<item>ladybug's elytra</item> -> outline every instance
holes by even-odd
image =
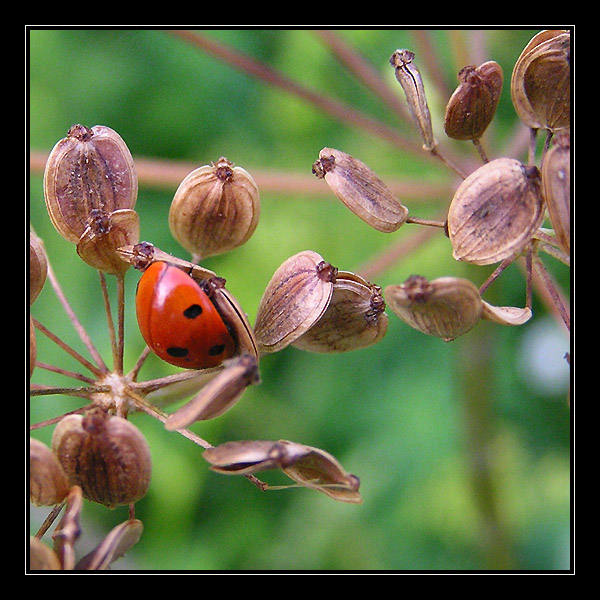
[[[221,316],[208,296],[196,281],[182,270],[163,262],[155,262],[145,270],[138,284],[136,296],[136,313],[141,334],[151,350],[163,360],[176,366],[192,369],[200,369],[218,366],[226,359],[232,356],[235,350],[235,342]]]

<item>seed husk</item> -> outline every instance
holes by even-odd
[[[93,408],[84,415],[67,415],[57,426],[53,434],[52,447],[71,484],[80,486],[85,498],[104,505],[110,508],[135,502],[143,497],[147,491],[150,482],[151,468],[150,450],[144,437],[138,428],[124,418],[110,415],[100,408]]]
[[[494,61],[488,61],[478,67],[472,66],[465,66],[458,74],[459,84],[446,105],[444,128],[447,135],[451,138],[461,140],[475,140],[481,138],[494,117],[500,97],[502,87],[503,75],[501,67]]]
[[[332,148],[323,148],[319,154],[319,159],[313,165],[313,173],[319,178],[324,178],[329,187],[342,202],[355,214],[365,222],[377,230],[387,233],[395,231],[405,222],[408,216],[408,210],[393,194],[389,189],[368,166],[348,154]]]
[[[555,137],[553,147],[547,152],[543,160],[542,169],[542,181],[545,201],[558,243],[564,252],[570,254],[571,213],[570,148],[570,135],[567,131],[558,133]]]
[[[254,329],[260,353],[274,352],[282,349],[293,342],[317,322],[328,306],[333,292],[333,284],[337,270],[324,260],[318,253],[311,251],[302,251],[286,260],[276,271],[268,284],[259,304]]]
[[[540,173],[536,167],[524,165],[515,159],[499,158],[481,166],[464,180],[456,191],[449,209],[447,225],[455,259],[481,265],[492,264],[518,254],[528,243],[541,224],[544,216]]]
[[[42,241],[34,232],[30,231],[29,238],[30,250],[29,273],[30,299],[31,306],[43,288],[45,282],[47,277],[48,267],[48,262],[44,246]]]
[[[332,298],[326,310],[317,322],[292,344],[296,347],[310,352],[329,353],[337,353],[361,349],[373,345],[382,339],[387,330],[388,319],[385,313],[385,304],[379,287],[368,282],[359,276],[349,272],[338,271],[333,287]]]
[[[428,335],[439,337],[446,341],[451,341],[471,330],[480,321],[482,309],[482,301],[477,287],[469,280],[453,277],[443,277],[429,281],[421,276],[411,276],[403,284],[386,286],[384,293],[388,305],[392,311],[408,325]]]
[[[246,170],[233,164],[226,157],[222,157],[216,162],[196,169],[186,176],[179,186],[174,196],[169,213],[169,226],[174,237],[192,254],[194,262],[198,262],[203,258],[227,252],[245,243],[253,234],[258,224],[260,212],[260,200],[258,188],[254,180]]]
[[[73,125],[66,136],[56,144],[49,155],[44,172],[44,196],[51,221],[61,236],[73,243],[77,244],[88,225],[88,220],[93,210],[99,210],[107,214],[120,209],[133,209],[137,199],[138,184],[136,172],[132,156],[124,141],[114,130],[104,126],[96,126],[89,128],[82,125]]]
[[[43,442],[30,437],[30,450],[29,459],[30,477],[29,481],[30,487],[30,501],[37,506],[50,506],[58,504],[63,501],[69,491],[69,483],[66,475],[54,453]]]
[[[106,273],[117,275],[123,275],[129,267],[129,264],[122,260],[117,250],[121,247],[138,243],[140,231],[139,217],[136,211],[131,209],[120,209],[108,214],[98,210],[93,210],[88,220],[88,225],[77,244],[77,252],[84,261],[94,268]]]
[[[535,35],[523,51],[515,64],[511,79],[511,95],[514,107],[521,120],[531,129],[546,129],[553,132],[570,127],[570,32],[565,30],[544,30]]]

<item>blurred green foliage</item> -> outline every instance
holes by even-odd
[[[484,324],[450,344],[417,333],[391,315],[389,331],[380,345],[361,351],[334,356],[313,355],[289,347],[261,362],[262,384],[249,390],[228,414],[191,428],[213,444],[235,439],[288,439],[326,449],[361,480],[362,506],[344,505],[306,488],[261,493],[244,479],[210,473],[198,447],[143,414],[131,417],[149,439],[155,465],[150,492],[135,508],[146,529],[139,543],[115,568],[158,570],[475,570],[500,568],[558,570],[570,567],[570,413],[566,402],[568,374],[551,386],[540,386],[533,371],[536,331],[559,338],[558,364],[570,342],[536,299],[533,322],[517,329]],[[135,156],[182,160],[201,165],[224,156],[248,170],[308,173],[322,146],[336,147],[365,161],[383,178],[404,176],[425,181],[444,180],[448,173],[430,161],[415,159],[385,142],[338,121],[293,96],[248,77],[163,30],[112,29],[34,29],[29,31],[29,129],[31,150],[49,151],[73,123],[108,125],[120,133]],[[278,265],[295,252],[311,248],[340,269],[355,270],[406,234],[408,226],[389,236],[371,230],[331,197],[324,184],[322,198],[290,193],[263,193],[261,220],[254,237],[243,247],[204,264],[225,277],[252,320],[264,288]],[[394,126],[397,120],[339,64],[312,30],[241,30],[206,31],[315,90],[338,98]],[[107,361],[111,353],[97,275],[77,258],[74,246],[63,241],[52,227],[45,211],[40,173],[31,172],[30,223],[45,242],[52,265],[69,301]],[[492,270],[465,267],[452,261],[448,240],[441,236],[379,275],[377,284],[401,283],[411,274],[467,276],[480,284]],[[494,130],[499,140],[508,139],[516,124],[509,91],[511,67],[535,30],[487,31],[488,57],[503,65],[505,82]],[[173,190],[141,186],[137,205],[144,239],[185,259],[186,255],[171,236],[166,221]],[[392,85],[396,84],[387,59],[396,48],[416,46],[412,30],[346,30],[339,33],[360,51]],[[473,411],[462,395],[474,340],[482,339],[489,354],[483,408],[483,450],[472,447]],[[81,344],[47,284],[32,310],[36,317],[80,351]],[[132,270],[127,277],[125,368],[132,367],[143,347],[132,309],[138,273]],[[112,511],[84,503],[84,538],[103,535],[128,516],[125,507]],[[522,307],[525,295],[522,273],[513,265],[490,290],[492,302]],[[31,399],[31,419],[35,422],[81,406],[78,399],[48,396]],[[491,466],[497,531],[491,532],[479,493],[478,465],[486,459]],[[456,85],[451,33],[437,30],[431,37],[451,89]],[[76,364],[38,335],[40,359],[78,371]],[[146,380],[177,370],[150,356],[141,373]],[[433,215],[449,198],[428,206],[418,199],[402,198],[416,216]],[[63,386],[66,378],[37,369],[32,381]],[[489,544],[497,533],[509,560],[495,558]],[[430,105],[439,130],[444,102],[432,94]],[[568,286],[569,270],[550,264],[563,286]],[[35,436],[49,443],[52,428],[35,431]],[[42,512],[33,512],[31,529],[36,530]]]

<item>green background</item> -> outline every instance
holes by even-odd
[[[567,402],[569,376],[563,359],[570,338],[535,297],[533,320],[515,329],[484,322],[452,344],[418,333],[390,313],[389,333],[373,348],[327,357],[289,348],[261,360],[261,382],[225,415],[191,428],[214,445],[234,439],[287,439],[325,449],[361,479],[362,505],[345,505],[307,488],[262,492],[243,479],[209,472],[200,448],[144,414],[130,417],[149,439],[153,458],[153,478],[148,494],[135,507],[145,529],[139,544],[114,568],[156,570],[562,570],[570,568],[570,413]],[[252,79],[165,31],[116,29],[29,30],[29,133],[31,150],[48,152],[73,123],[108,125],[122,135],[134,157],[182,161],[199,166],[224,156],[251,173],[270,171],[308,176],[322,146],[346,151],[371,166],[380,177],[428,182],[453,182],[448,170],[423,157],[412,157],[366,131],[335,119],[294,96]],[[411,224],[390,235],[372,230],[337,201],[323,182],[322,195],[270,191],[261,193],[262,210],[259,226],[247,245],[203,264],[223,276],[253,322],[264,287],[279,264],[298,251],[312,249],[340,269],[356,271],[419,227]],[[204,33],[264,62],[307,87],[338,99],[395,127],[397,119],[339,64],[313,30],[211,30]],[[97,274],[78,259],[74,246],[61,239],[47,218],[40,171],[31,172],[29,209],[31,225],[45,242],[52,265],[72,307],[108,362],[110,349]],[[497,116],[486,142],[491,157],[497,157],[518,125],[510,99],[510,75],[515,61],[536,30],[485,31],[488,58],[501,63],[505,82]],[[494,267],[470,267],[453,261],[448,240],[440,233],[430,243],[393,264],[373,280],[380,286],[403,282],[409,275],[466,277],[481,285]],[[403,100],[388,60],[395,48],[421,49],[413,30],[340,30],[340,35],[361,52]],[[185,259],[189,257],[169,233],[167,214],[176,185],[141,186],[136,207],[141,219],[141,238]],[[79,555],[128,515],[126,507],[110,510],[85,502]],[[31,310],[37,319],[85,354],[48,283]],[[524,306],[526,287],[519,267],[512,265],[484,297],[494,304]],[[138,272],[127,274],[125,369],[132,367],[144,346],[135,321],[133,302]],[[455,87],[458,68],[452,56],[461,32],[432,31],[429,49],[439,54],[446,86]],[[435,94],[434,78],[423,69],[436,135],[443,145],[476,161],[472,146],[443,140],[443,99]],[[77,398],[48,396],[31,399],[30,418],[34,423],[82,405]],[[433,217],[450,202],[451,196],[425,202],[417,197],[401,197],[414,216]],[[77,370],[76,363],[38,334],[39,360]],[[150,356],[141,372],[142,380],[178,371]],[[37,368],[33,382],[73,386],[72,381]],[[570,272],[555,260],[544,260],[566,289]],[[47,511],[35,509],[30,520],[33,532]],[[51,427],[33,434],[49,444]],[[400,125],[400,129],[415,141],[413,128]]]

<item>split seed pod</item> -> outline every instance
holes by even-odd
[[[225,413],[239,400],[248,386],[256,384],[260,381],[257,362],[255,357],[250,355],[244,355],[235,359],[230,359],[225,369],[220,372],[205,385],[196,396],[167,418],[165,424],[166,430],[175,430],[187,427],[196,421],[212,419]]]
[[[541,224],[544,216],[540,174],[537,168],[526,166],[514,159],[500,157],[481,166],[464,180],[456,191],[449,209],[447,225],[455,259],[481,265],[499,262],[520,252],[530,240]]]
[[[511,95],[514,107],[521,120],[531,129],[546,129],[553,132],[570,127],[570,32],[563,30],[544,30],[535,35],[520,55],[513,70],[511,81]]]
[[[123,275],[130,265],[122,260],[117,250],[121,247],[135,244],[139,241],[140,227],[138,213],[131,209],[121,209],[108,213],[94,209],[90,215],[86,228],[77,244],[77,253],[89,265],[103,272],[116,275]]]
[[[333,292],[333,284],[337,270],[328,263],[316,252],[304,251],[289,258],[277,269],[266,288],[258,307],[254,330],[260,353],[277,351],[292,343],[317,322],[328,306]]]
[[[313,164],[312,172],[319,178],[324,178],[329,187],[348,208],[365,222],[377,230],[387,233],[395,231],[405,222],[409,212],[367,165],[345,153],[331,148],[323,148],[320,152],[318,161]]]
[[[410,326],[428,335],[439,337],[446,341],[450,341],[472,329],[480,320],[482,312],[482,301],[477,287],[471,282],[465,279],[452,277],[443,277],[430,281],[420,276],[412,276],[400,285],[392,285],[385,288],[385,297],[388,305],[395,314]]]
[[[69,490],[69,482],[55,454],[43,442],[30,437],[30,452],[29,459],[30,477],[29,482],[30,486],[30,501],[37,506],[53,506],[63,501]]]
[[[553,147],[548,151],[543,160],[542,171],[542,181],[545,201],[558,243],[564,252],[570,255],[570,244],[571,212],[570,199],[571,193],[570,170],[570,137],[568,132],[562,132],[555,137]]]
[[[121,505],[129,504],[140,500],[146,493],[150,482],[151,470],[151,460],[149,447],[142,433],[132,423],[120,417],[110,415],[100,408],[93,408],[84,415],[70,415],[61,420],[53,433],[52,448],[68,477],[71,484],[80,486],[85,498],[112,508]]]
[[[353,273],[339,271],[334,282],[332,298],[325,312],[313,326],[292,344],[296,347],[310,352],[331,353],[346,352],[371,346],[381,340],[387,331],[388,318],[385,312],[385,303],[381,294],[381,289]]]
[[[74,125],[69,131],[66,137],[57,143],[48,157],[44,174],[44,196],[51,221],[61,236],[73,243],[78,243],[89,224],[88,220],[94,209],[108,214],[120,209],[133,209],[137,200],[138,182],[132,156],[124,141],[114,130],[104,126],[95,126],[90,129],[81,125]]]
[[[250,174],[240,167],[235,166],[223,156],[218,162],[198,168],[185,177],[177,189],[172,202],[169,215],[169,225],[172,233],[179,243],[193,255],[195,262],[209,256],[225,253],[245,243],[254,232],[258,224],[260,209],[260,200],[257,186]]]
[[[330,454],[317,448],[285,440],[273,441],[248,441],[227,442],[204,451],[203,456],[211,465],[211,470],[224,474],[248,474],[273,469],[279,469],[298,484],[321,492],[338,501],[361,504],[362,500],[359,490],[360,484],[358,477],[346,472],[338,461]]]
[[[493,61],[488,61],[477,67],[468,65],[459,71],[458,76],[460,83],[452,95],[446,106],[444,129],[449,138],[461,140],[475,140],[481,138],[483,134],[493,119],[499,102],[502,87],[503,75],[500,65]]]

